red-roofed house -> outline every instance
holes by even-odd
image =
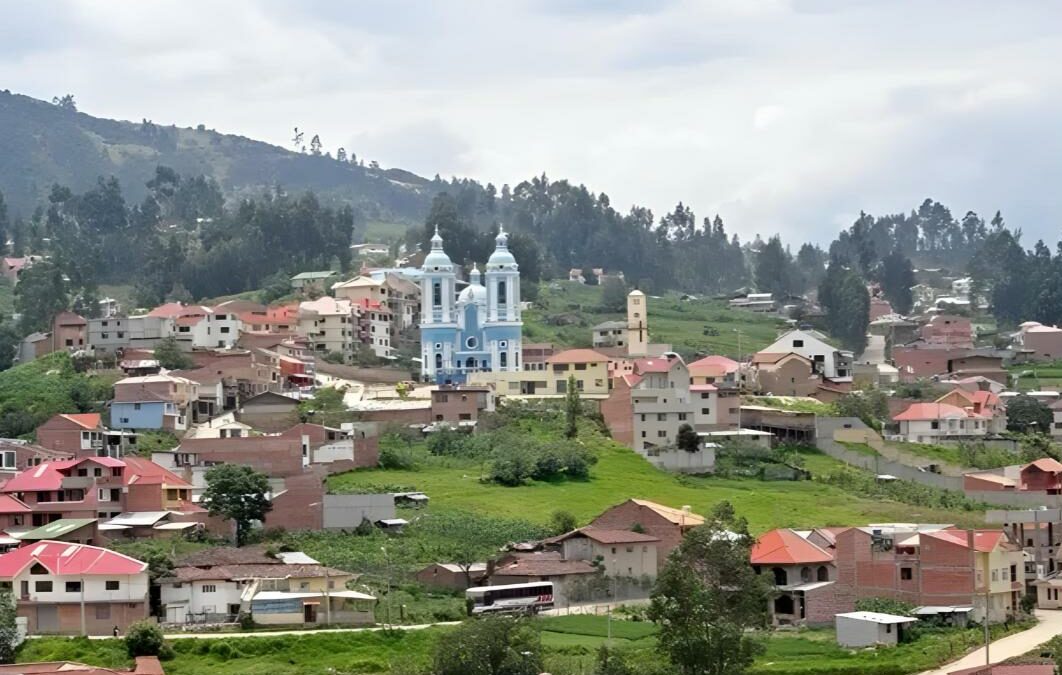
[[[552,390],[544,393],[566,394],[568,376],[574,376],[580,392],[586,394],[607,394],[609,385],[608,378],[608,357],[592,349],[569,349],[554,354],[546,359],[547,370],[552,376]]]
[[[758,538],[751,551],[750,561],[757,574],[770,574],[777,593],[768,611],[774,624],[799,624],[828,625],[838,610],[834,598],[833,581],[836,577],[834,565],[834,553],[827,543],[828,538],[822,536],[812,537],[813,531],[797,531],[785,528],[769,531]]]
[[[28,619],[28,634],[111,635],[115,626],[124,631],[130,624],[146,619],[148,612],[148,564],[104,548],[81,544],[52,541],[42,541],[29,544],[0,556],[0,580],[15,592],[17,615]]]
[[[966,409],[947,403],[914,403],[892,419],[899,424],[899,433],[907,442],[932,443],[943,439],[981,437],[985,436],[996,422],[994,415],[974,412],[972,408]]]
[[[102,456],[119,457],[136,448],[137,434],[130,431],[116,431],[105,428],[100,413],[86,413],[82,414],[57,414],[50,418],[36,429],[37,442],[43,447],[81,457]]]
[[[1059,494],[1062,489],[1062,463],[1050,458],[1042,458],[1026,465],[1020,470],[1019,489],[1031,491],[1043,491],[1049,494]]]

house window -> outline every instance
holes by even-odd
[[[211,584],[204,584],[201,588],[202,593],[212,593],[216,592],[216,586]]]
[[[912,568],[908,567],[902,567],[900,570],[900,576],[901,580],[911,580],[913,577],[913,572]]]
[[[794,339],[793,342],[793,347],[796,348],[800,348],[804,346],[804,340],[800,339]]]
[[[139,403],[134,403],[134,410],[141,410],[141,404]]]
[[[678,420],[681,421],[685,421],[687,418],[687,413],[678,413]]]
[[[7,469],[15,469],[17,461],[16,452],[14,451],[3,451],[1,456],[2,458],[2,468]]]
[[[81,593],[82,585],[80,581],[69,581],[65,583],[65,588],[67,593]]]
[[[120,588],[120,581],[116,580],[106,580],[105,583],[105,589],[108,591],[118,591]]]
[[[109,338],[109,337],[108,333],[102,333],[100,338],[105,340]]]
[[[37,581],[34,586],[35,592],[40,593],[48,593],[53,591],[53,585],[52,581]]]
[[[667,413],[658,413],[657,416],[657,421],[661,421],[662,422],[667,420]]]
[[[710,408],[702,408],[701,410],[701,414],[706,415],[710,415]]]
[[[666,430],[658,430],[658,437],[662,438],[666,438],[667,434]]]

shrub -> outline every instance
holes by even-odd
[[[381,448],[379,454],[379,464],[381,468],[396,470],[416,470],[418,466],[416,454],[412,448],[395,445],[388,445]]]
[[[142,621],[133,624],[128,628],[125,638],[126,649],[131,657],[144,656],[159,656],[164,644],[163,633],[156,623]]]
[[[241,629],[242,630],[252,630],[257,626],[250,612],[242,611],[238,614],[237,622]]]
[[[578,527],[578,523],[576,518],[571,512],[563,510],[557,510],[552,513],[550,519],[550,531],[555,535],[560,535],[572,531]]]

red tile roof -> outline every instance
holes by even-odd
[[[0,494],[0,514],[11,514],[28,513],[32,511],[30,507],[12,495],[4,494]]]
[[[824,563],[834,561],[834,555],[802,537],[791,529],[776,529],[766,533],[759,538],[754,545],[750,557],[751,564],[761,564],[782,565]]]
[[[146,571],[148,564],[135,559],[103,548],[81,544],[45,540],[40,542],[29,544],[0,556],[0,578],[10,579],[16,576],[33,563],[40,563],[51,573],[57,575],[135,575]]]
[[[713,355],[702,358],[687,365],[692,375],[693,374],[701,376],[722,376],[738,370],[739,366],[738,362],[724,356],[718,355]]]
[[[1002,530],[974,530],[974,551],[988,553],[996,549],[1000,543],[1006,540]],[[928,536],[947,541],[968,549],[968,534],[967,530],[951,529],[921,533],[921,536]]]
[[[136,484],[140,485],[147,484],[151,485],[155,484],[164,485],[170,488],[186,488],[191,489],[192,485],[164,467],[146,458],[129,456],[122,460],[127,468],[124,473],[124,485]]]
[[[150,311],[147,316],[169,318],[174,317],[181,313],[184,308],[183,304],[179,302],[173,302],[169,303],[166,303]]]
[[[1044,472],[1053,473],[1062,472],[1062,464],[1053,458],[1045,457],[1025,465],[1022,469],[1022,471],[1030,467],[1034,467]]]
[[[554,541],[562,541],[580,536],[584,536],[599,543],[607,544],[659,542],[660,538],[649,535],[628,530],[606,529],[589,526],[581,528],[555,538]]]
[[[666,358],[644,358],[635,360],[634,364],[635,372],[639,374],[648,373],[666,373],[670,371],[673,362]]]
[[[981,416],[950,404],[940,403],[914,403],[903,412],[893,417],[893,421],[912,421],[935,420],[953,418],[980,417]]]
[[[593,349],[569,349],[555,354],[546,359],[546,363],[555,364],[577,364],[607,362],[609,358]]]
[[[82,414],[61,414],[60,416],[73,422],[87,429],[97,429],[101,427],[101,415],[98,413],[84,413]]]

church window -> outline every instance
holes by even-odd
[[[499,348],[504,349],[506,349],[508,345],[507,346],[507,341],[504,341],[504,340],[499,342]]]
[[[501,279],[498,283],[498,300],[499,304],[505,304],[507,295],[506,292],[506,282]]]
[[[442,297],[441,282],[433,282],[433,306],[441,306],[442,302]]]
[[[438,353],[436,354],[435,355],[435,366],[437,370],[442,369],[442,355]]]
[[[475,349],[478,344],[477,338],[475,336],[471,336],[466,339],[466,347],[469,349]]]
[[[437,350],[441,350],[442,348],[442,343],[435,343],[435,349]]]
[[[507,367],[507,352],[501,352],[499,356],[499,361],[500,367],[504,368]]]

